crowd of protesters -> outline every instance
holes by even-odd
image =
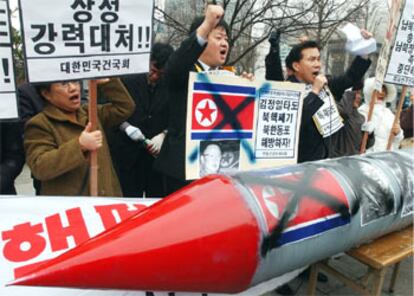
[[[99,81],[100,100],[106,102],[98,106],[98,130],[91,130],[88,115],[88,106],[82,98],[80,81],[45,83],[35,85],[25,84],[18,87],[20,121],[16,122],[0,122],[1,147],[0,194],[16,194],[14,180],[22,170],[25,160],[31,171],[37,195],[89,195],[89,151],[98,150],[98,192],[99,196],[154,197],[163,197],[190,183],[185,178],[185,145],[188,80],[190,72],[223,71],[229,51],[229,27],[223,18],[224,10],[220,5],[207,5],[204,17],[197,17],[191,26],[189,35],[175,52],[169,44],[156,43],[152,48],[149,73],[139,74]],[[266,57],[266,79],[306,84],[306,93],[303,103],[299,141],[298,162],[303,162],[350,155],[359,153],[363,132],[368,133],[368,152],[386,150],[389,134],[393,134],[392,150],[402,145],[412,145],[413,129],[413,91],[411,91],[411,102],[401,114],[400,123],[388,105],[397,100],[397,91],[393,85],[384,84],[382,91],[378,93],[371,120],[367,116],[373,89],[374,78],[364,79],[371,62],[368,56],[357,56],[344,74],[338,77],[323,74],[320,47],[315,41],[303,40],[293,46],[285,61],[286,71],[282,71],[279,48],[280,31],[271,35],[269,53]],[[318,111],[325,107],[335,106],[331,121],[337,125],[335,130],[321,130],[318,126]],[[365,39],[373,37],[369,32],[360,30]],[[251,74],[242,73],[242,78],[253,79]]]

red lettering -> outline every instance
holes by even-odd
[[[110,205],[95,206],[95,211],[99,214],[105,229],[108,229],[114,226],[118,223],[130,217],[135,214],[139,211],[146,207],[142,205],[134,205],[136,209],[128,209],[128,205],[124,204],[114,204]]]
[[[57,251],[67,249],[69,246],[67,240],[68,237],[73,236],[76,246],[83,242],[89,239],[90,237],[83,217],[80,208],[75,208],[65,211],[69,225],[65,227],[62,224],[59,214],[56,214],[46,218],[46,224],[49,236],[52,251]]]
[[[29,223],[25,223],[14,226],[12,230],[4,231],[2,233],[2,237],[3,241],[9,240],[5,245],[3,251],[4,257],[10,261],[17,262],[21,262],[29,260],[36,257],[42,253],[46,246],[46,242],[43,236],[39,235],[43,232],[43,226],[40,224],[32,225]]]

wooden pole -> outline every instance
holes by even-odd
[[[367,122],[371,121],[373,113],[373,110],[376,102],[377,96],[377,90],[374,90],[372,94],[367,117]],[[369,136],[368,132],[364,132],[360,148],[360,154],[361,154],[365,153],[368,140],[368,136]]]
[[[97,130],[97,84],[96,80],[89,80],[89,121],[92,127],[92,131]],[[90,188],[90,196],[98,196],[98,169],[97,154],[97,150],[93,150],[95,151],[90,151],[90,174],[89,178]]]
[[[400,117],[402,110],[403,105],[405,97],[407,92],[407,88],[408,88],[405,84],[402,89],[402,92],[400,97],[399,102],[395,115],[394,121],[389,135],[387,146],[387,151],[391,150],[392,144],[393,141],[395,136],[392,130],[396,124],[397,125],[399,123]]]

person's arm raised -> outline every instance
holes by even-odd
[[[208,5],[206,8],[205,17],[203,22],[198,28],[196,31],[198,36],[205,40],[207,40],[210,33],[218,24],[223,16],[224,16],[224,10],[221,6],[217,5]]]

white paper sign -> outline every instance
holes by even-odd
[[[373,38],[366,39],[362,37],[361,31],[358,27],[350,23],[348,23],[340,30],[345,34],[347,38],[346,46],[345,47],[347,51],[354,55],[367,55],[371,53],[376,51],[377,48],[376,44],[376,40]]]
[[[402,16],[399,24],[395,42],[391,54],[389,65],[384,80],[386,82],[410,86],[414,86],[414,1],[406,1]]]
[[[340,115],[334,98],[329,89],[330,88],[323,88],[319,94],[319,96],[324,103],[317,111],[312,118],[319,132],[324,139],[332,135],[341,129],[344,125],[343,120]],[[310,92],[313,85],[307,85],[307,91]]]
[[[152,35],[153,1],[145,0],[105,0],[97,1],[75,0],[20,0],[20,11],[24,36],[24,45],[27,64],[28,81],[33,82],[51,81],[116,76],[144,72],[148,72]]]
[[[386,34],[378,59],[377,64],[375,75],[375,90],[381,91],[385,76],[386,75],[390,57],[391,49],[394,43],[395,43],[397,27],[398,26],[405,0],[390,0],[391,3],[389,17]]]
[[[255,154],[258,159],[272,159],[295,158],[296,147],[298,142],[297,131],[297,127],[299,126],[300,118],[298,118],[301,94],[300,91],[277,89],[263,90],[259,93],[257,131]]]
[[[8,1],[4,0],[0,0],[0,119],[12,119],[18,117],[16,93],[16,89],[14,69],[13,56],[10,26],[10,19]]]
[[[297,163],[297,152],[302,103],[301,97],[304,93],[304,84],[285,82],[275,82],[255,80],[251,81],[238,77],[210,75],[206,73],[190,73],[187,111],[186,156],[186,179],[196,179],[210,174],[221,173],[230,173],[255,169],[285,166]]]

